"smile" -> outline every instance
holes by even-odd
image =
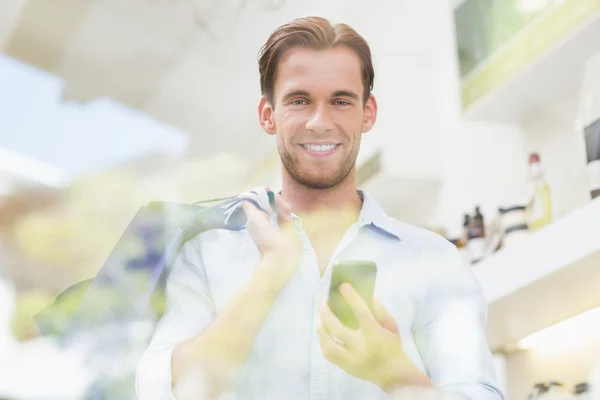
[[[323,152],[329,151],[333,149],[338,146],[337,144],[317,145],[306,144],[301,146],[305,148],[306,149],[314,151]]]
[[[312,145],[314,144],[303,144],[302,147],[309,155],[317,157],[323,157],[331,155],[335,153],[340,145],[338,144]]]

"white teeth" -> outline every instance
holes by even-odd
[[[327,145],[303,145],[303,147],[313,151],[318,151],[323,152],[331,150],[337,146],[334,144],[329,144]]]

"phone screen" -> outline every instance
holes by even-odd
[[[370,261],[338,261],[333,265],[332,277],[329,294],[328,305],[332,311],[344,325],[352,329],[358,329],[359,323],[352,310],[342,295],[339,291],[340,285],[346,282],[350,283],[369,307],[371,310],[377,268],[375,263]]]

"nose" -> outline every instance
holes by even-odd
[[[318,133],[328,132],[333,130],[333,122],[331,113],[327,104],[316,105],[312,111],[310,115],[306,124],[306,129],[313,132]]]

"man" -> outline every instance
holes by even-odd
[[[268,135],[275,135],[282,162],[282,192],[276,196],[277,219],[272,219],[250,203],[243,204],[248,220],[247,229],[240,232],[214,230],[199,235],[186,245],[169,278],[167,312],[141,362],[136,384],[140,399],[205,399],[221,398],[250,399],[321,399],[450,398],[480,400],[503,399],[495,383],[492,362],[484,334],[486,305],[475,280],[454,247],[444,239],[428,231],[404,224],[390,217],[365,193],[355,188],[355,164],[362,134],[370,131],[377,118],[377,102],[371,94],[374,74],[368,43],[347,25],[331,25],[326,19],[300,18],[278,28],[263,46],[259,60],[262,95],[258,109],[260,124]],[[374,260],[378,268],[373,311],[348,284],[340,289],[361,323],[357,331],[346,328],[326,305],[333,260]],[[291,211],[303,222],[299,232],[292,227]]]

